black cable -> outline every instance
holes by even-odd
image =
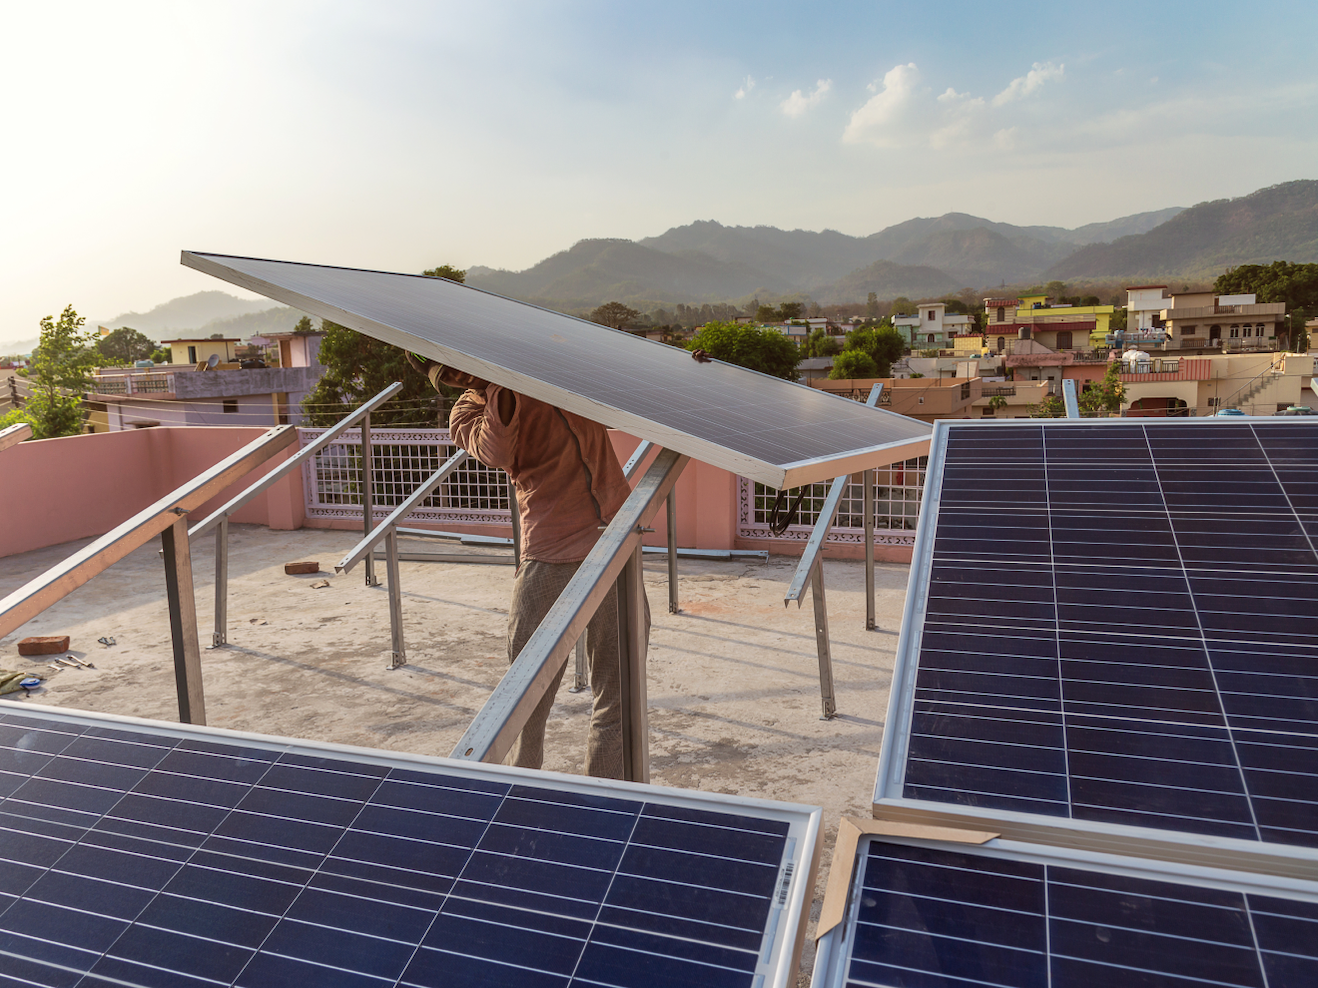
[[[784,517],[780,519],[780,513],[786,501],[788,493],[785,489],[779,491],[771,510],[768,522],[771,533],[775,536],[781,536],[797,519],[801,503],[809,489],[810,485],[804,485],[799,490],[800,492]]]

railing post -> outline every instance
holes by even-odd
[[[828,627],[828,619],[823,576],[823,559],[819,558],[816,563],[812,573],[812,597],[814,609],[823,719],[832,719],[836,713],[835,695]]]
[[[647,637],[644,622],[644,594],[641,546],[638,542],[617,580],[618,633],[620,676],[621,722],[623,754],[623,778],[628,781],[649,783],[648,702],[646,676]]]
[[[180,513],[176,521],[161,533],[175,670],[180,722],[201,725],[206,723],[200,652],[186,513]]]
[[[568,689],[570,693],[580,693],[589,686],[585,649],[585,637],[579,637],[575,646],[575,665],[573,686]]]
[[[386,560],[391,630],[392,655],[389,669],[397,669],[407,664],[401,607],[401,593],[399,569],[399,559],[396,526],[392,525],[387,529],[386,542]]]
[[[667,530],[669,602],[669,613],[680,613],[678,590],[676,517],[676,489],[667,497]]]
[[[369,537],[373,527],[373,493],[372,489],[373,467],[371,436],[371,417],[369,411],[362,421],[360,437],[360,455],[362,475],[363,533]],[[375,572],[373,554],[368,554],[365,558],[365,586],[370,587],[378,586],[379,582]]]
[[[876,479],[876,471],[871,469],[862,472],[865,557],[866,613],[866,630],[874,630],[876,626],[875,578],[875,550],[874,543],[875,525],[874,512],[875,508],[874,487]]]
[[[215,544],[215,588],[214,627],[211,648],[219,648],[227,644],[227,597],[228,551],[227,541],[228,529],[228,518],[224,516],[216,527]]]

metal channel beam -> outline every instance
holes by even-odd
[[[669,613],[679,613],[678,579],[677,562],[678,554],[676,529],[677,525],[676,506],[676,491],[674,490],[668,497],[666,501],[667,553],[669,596]]]
[[[457,744],[451,756],[459,759],[492,762],[502,761],[578,639],[584,633],[592,616],[626,565],[635,558],[644,527],[660,509],[690,457],[663,448],[581,566]]]
[[[280,426],[270,430],[45,572],[0,600],[0,638],[8,634],[174,524],[180,516],[194,510],[223,491],[240,478],[296,441],[297,433],[293,426]]]
[[[32,437],[31,425],[25,422],[21,422],[0,430],[0,452]]]
[[[373,527],[373,454],[371,434],[371,421],[369,412],[362,420],[360,435],[360,450],[362,483],[363,529],[364,537],[369,537]],[[364,577],[366,587],[378,586],[379,582],[375,572],[373,557],[367,553]]]
[[[192,569],[186,515],[178,514],[172,525],[161,531],[166,582],[166,592],[170,621],[180,722],[201,725],[206,723],[205,707]]]
[[[214,528],[223,519],[230,516],[254,498],[268,489],[332,443],[345,431],[356,425],[363,417],[393,396],[402,388],[402,384],[398,382],[390,385],[331,428],[200,522],[188,530],[189,538],[194,540]]]
[[[1062,391],[1066,414],[1068,418],[1076,419],[1081,417],[1078,404],[1076,388],[1076,381],[1073,379],[1064,379],[1062,382]]]
[[[335,565],[336,572],[348,572],[359,562],[368,557],[377,544],[384,539],[387,530],[393,528],[409,514],[462,464],[468,457],[467,452],[460,449],[451,457],[384,520],[353,547],[347,555]]]

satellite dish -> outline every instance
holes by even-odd
[[[217,367],[220,361],[220,356],[216,353],[212,353],[207,360],[207,369],[213,370]]]

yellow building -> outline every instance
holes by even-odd
[[[218,355],[220,364],[237,364],[236,349],[241,342],[240,338],[193,338],[162,341],[162,346],[169,346],[171,355],[171,363],[193,365],[208,361],[212,354]]]
[[[995,352],[1005,352],[1008,341],[1018,337],[1022,328],[1029,328],[1031,337],[1051,349],[1059,351],[1091,349],[1101,344],[1109,331],[1110,319],[1115,310],[1113,305],[1084,306],[1049,304],[1047,295],[1038,294],[1011,298],[988,298],[984,299],[987,321],[985,333],[989,348]]]

